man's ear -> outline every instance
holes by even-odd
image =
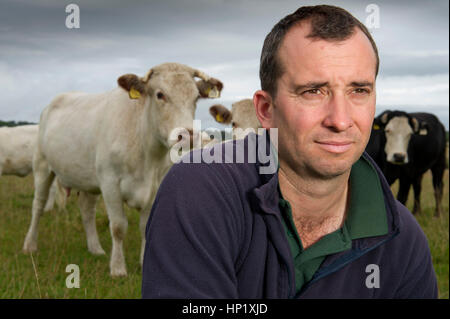
[[[255,107],[255,112],[258,119],[260,123],[263,128],[270,128],[275,127],[274,118],[273,119],[274,104],[271,96],[267,91],[259,90],[254,93],[253,99],[253,103]]]
[[[144,95],[146,91],[145,84],[142,80],[141,78],[134,74],[126,74],[119,77],[117,81],[119,86],[126,90],[129,94],[130,99],[138,99],[142,97]]]
[[[223,83],[218,80],[214,78],[210,78],[208,81],[202,80],[200,80],[196,81],[197,89],[198,87],[200,97],[205,98],[216,98],[220,97],[221,90],[223,89]]]
[[[210,107],[209,111],[213,118],[218,122],[222,124],[228,124],[231,122],[232,118],[232,113],[225,106],[217,104]]]

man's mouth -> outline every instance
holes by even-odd
[[[347,151],[352,147],[353,141],[343,141],[323,140],[315,142],[323,149],[331,153],[335,153],[338,154],[343,153]]]

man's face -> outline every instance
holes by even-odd
[[[369,139],[375,110],[375,69],[376,57],[369,40],[359,29],[347,41],[335,42],[306,38],[310,26],[304,23],[299,26],[294,26],[286,35],[278,53],[284,72],[277,82],[277,93],[273,103],[273,116],[271,126],[278,128],[279,160],[290,166],[297,174],[322,178],[330,178],[349,172],[353,164],[359,159]]]

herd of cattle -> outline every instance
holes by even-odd
[[[119,87],[108,92],[97,94],[72,92],[59,95],[42,112],[39,124],[12,128],[0,128],[0,174],[26,176],[33,171],[35,188],[31,222],[23,247],[23,252],[32,252],[37,250],[37,226],[42,212],[53,208],[54,198],[66,198],[72,188],[79,192],[78,199],[89,251],[94,254],[105,254],[98,237],[95,222],[95,208],[98,197],[102,194],[108,215],[112,242],[110,269],[112,276],[123,276],[127,274],[123,250],[123,241],[128,224],[122,203],[140,211],[141,251],[141,264],[145,243],[145,227],[156,192],[164,176],[172,164],[168,155],[171,146],[184,141],[181,131],[173,133],[180,128],[190,133],[189,144],[196,137],[192,127],[197,99],[219,97],[223,86],[221,82],[196,69],[178,63],[165,63],[152,68],[143,78],[129,73],[118,78]],[[431,169],[436,202],[436,215],[440,215],[443,189],[443,176],[446,165],[446,139],[444,127],[434,115],[423,113],[408,113],[396,111],[386,111],[375,118],[371,137],[366,150],[381,168],[390,184],[399,178],[400,186],[397,198],[405,204],[412,183],[415,197],[413,213],[420,213],[420,200],[421,180],[425,171]],[[256,129],[260,127],[250,98],[233,103],[231,111],[221,105],[213,105],[209,111],[216,121],[225,124],[231,124],[238,138],[243,129]],[[59,206],[64,207],[64,200],[58,200]]]

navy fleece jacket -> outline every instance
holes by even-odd
[[[313,277],[296,296],[295,291],[294,263],[282,223],[279,207],[278,174],[260,174],[261,163],[247,161],[247,153],[245,163],[178,163],[171,168],[159,188],[146,229],[146,244],[143,267],[142,298],[437,298],[437,283],[426,238],[412,214],[402,205],[394,199],[387,183],[376,165],[366,154],[362,154],[377,170],[384,193],[389,231],[386,235],[353,240],[351,249],[327,256]],[[374,264],[379,269],[379,288],[366,284]],[[257,138],[253,133],[244,140],[232,141],[233,147]],[[224,144],[218,144],[211,151],[224,150]]]

